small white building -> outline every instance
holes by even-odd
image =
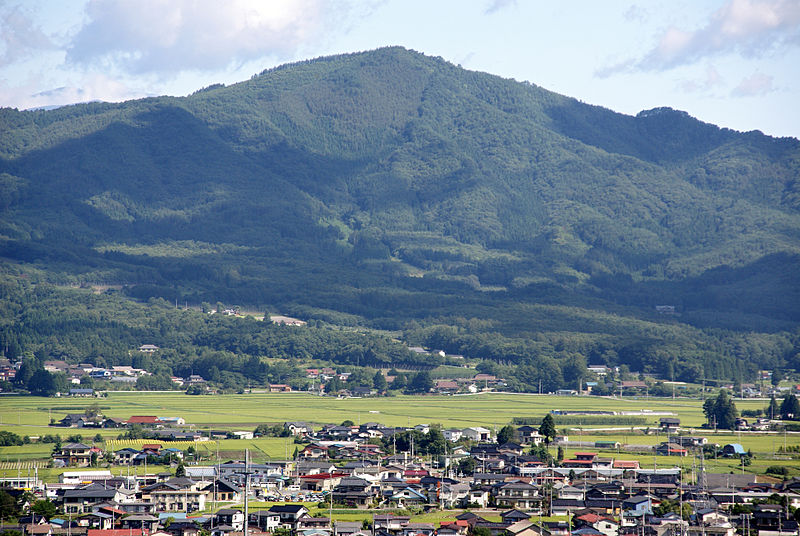
[[[481,427],[470,427],[462,430],[462,436],[474,441],[487,441],[491,440],[491,431],[485,428]]]
[[[462,437],[463,433],[461,429],[446,429],[441,432],[446,440],[452,442],[457,442]]]

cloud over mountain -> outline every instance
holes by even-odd
[[[263,57],[287,58],[304,43],[315,38],[348,8],[341,2],[328,3],[317,0],[279,0],[267,2],[236,0],[229,2],[175,0],[165,1],[154,0],[136,1],[125,0],[118,2],[91,1],[85,9],[89,20],[74,37],[67,53],[67,61],[78,64],[109,64],[131,73],[146,73],[167,74],[183,70],[213,70]]]
[[[705,58],[721,54],[737,54],[743,57],[759,57],[780,48],[800,46],[800,3],[790,0],[729,0],[722,7],[713,13],[702,27],[693,30],[669,26],[658,36],[656,45],[640,58],[630,58],[597,71],[598,77],[606,77],[621,72],[666,70],[679,66],[693,63]]]

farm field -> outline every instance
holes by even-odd
[[[613,398],[492,393],[470,396],[402,396],[378,398],[359,398],[337,399],[301,393],[264,393],[200,396],[192,396],[179,392],[113,392],[105,399],[52,398],[11,396],[0,398],[0,427],[25,435],[38,435],[54,429],[46,426],[51,418],[57,420],[69,412],[80,412],[93,403],[98,403],[104,414],[109,417],[128,418],[132,415],[180,416],[197,428],[249,429],[260,423],[302,420],[320,423],[337,423],[347,419],[357,422],[375,421],[396,426],[423,423],[438,423],[446,427],[487,426],[502,426],[515,417],[540,418],[552,409],[571,410],[585,409],[619,411],[651,410],[657,412],[672,412],[680,417],[683,425],[698,427],[703,423],[702,402],[694,399],[648,398]],[[756,400],[737,401],[738,410],[764,407],[767,402]],[[102,435],[116,435],[114,430],[100,430]],[[650,425],[657,425],[659,416],[652,416]]]
[[[140,392],[111,392],[107,398],[91,399],[8,396],[0,398],[0,430],[7,430],[23,436],[39,437],[49,434],[59,434],[63,438],[80,433],[84,442],[90,442],[97,433],[115,450],[134,443],[115,439],[123,430],[63,428],[48,426],[52,419],[56,421],[68,413],[80,413],[96,402],[105,416],[127,419],[133,415],[153,415],[163,417],[182,417],[193,429],[252,430],[259,424],[301,420],[317,423],[339,423],[348,419],[358,423],[372,421],[394,426],[412,426],[419,423],[440,424],[445,427],[482,426],[497,430],[515,417],[539,420],[552,409],[671,412],[680,418],[683,426],[697,427],[696,432],[721,445],[732,442],[740,443],[758,456],[749,471],[762,472],[768,465],[783,464],[800,470],[800,461],[782,458],[776,462],[772,455],[778,447],[800,445],[800,434],[715,434],[711,431],[698,429],[704,420],[700,399],[567,397],[494,393],[471,396],[408,396],[338,399],[300,393],[284,394],[257,393],[236,395],[192,396],[177,392],[144,393]],[[265,461],[291,456],[296,446],[290,438],[259,438],[251,440],[223,440],[196,443],[195,447],[201,456],[213,459],[238,457],[245,448],[250,449],[254,460]],[[640,428],[657,428],[660,414],[645,417],[645,424],[635,427],[590,425],[558,425],[559,431],[568,434],[571,441],[616,441],[629,444],[652,445],[668,439],[664,433],[645,435]],[[52,444],[35,443],[19,447],[0,447],[0,473],[18,474],[19,464],[34,460],[40,467],[49,456]],[[736,400],[738,410],[762,408],[767,404],[762,400]],[[652,456],[605,451],[620,458],[637,459],[648,465],[654,462]],[[719,470],[727,472],[738,469],[731,460],[719,460]],[[658,458],[658,465],[674,465],[682,463],[677,459]]]

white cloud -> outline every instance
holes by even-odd
[[[800,3],[796,0],[728,0],[723,6],[712,14],[704,26],[694,31],[671,26],[661,33],[655,46],[641,58],[626,60],[597,71],[596,76],[605,77],[618,72],[633,71],[665,70],[682,65],[692,64],[704,58],[720,54],[732,53],[747,57],[759,57],[767,53],[787,47],[800,46]]]
[[[169,77],[181,71],[207,71],[223,69],[262,57],[281,59],[291,58],[299,47],[315,39],[347,11],[348,5],[341,2],[325,2],[321,0],[232,0],[225,2],[214,0],[90,0],[86,7],[87,22],[75,35],[67,51],[67,62],[71,64],[117,68],[132,74],[153,73]]]
[[[735,97],[746,97],[763,95],[775,91],[773,83],[773,77],[762,73],[757,72],[743,79],[732,91],[731,95]]]
[[[25,59],[43,50],[53,50],[55,46],[50,37],[45,34],[40,27],[34,24],[31,14],[21,5],[10,5],[0,2],[0,67],[4,67]]]
[[[708,91],[724,83],[724,81],[722,76],[714,66],[709,64],[706,68],[704,76],[700,78],[684,80],[680,83],[680,87],[683,91],[688,93]]]
[[[73,83],[45,90],[37,90],[42,82],[36,78],[20,85],[12,86],[0,85],[0,102],[11,104],[15,107],[22,109],[65,105],[74,103],[96,101],[118,102],[148,96],[148,93],[140,89],[133,88],[118,80],[109,77],[103,74],[86,74]]]
[[[516,0],[491,0],[488,6],[483,13],[487,14],[491,14],[497,12],[506,8],[512,6],[516,5]]]
[[[624,19],[628,21],[634,21],[641,22],[646,20],[649,15],[647,10],[643,7],[639,5],[634,4],[629,7],[623,14]]]

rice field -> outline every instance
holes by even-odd
[[[711,431],[698,429],[704,420],[701,400],[661,398],[611,398],[490,393],[471,396],[408,396],[336,399],[301,393],[261,393],[203,396],[192,396],[177,392],[161,393],[121,392],[97,399],[53,398],[9,396],[0,397],[0,429],[35,438],[58,433],[65,441],[68,436],[81,434],[84,442],[90,442],[98,433],[105,442],[105,447],[114,450],[151,441],[127,441],[118,439],[123,429],[81,429],[47,426],[52,421],[58,421],[68,413],[81,413],[92,404],[98,404],[105,416],[127,419],[134,415],[152,415],[160,417],[182,417],[195,430],[251,431],[259,424],[301,420],[321,424],[351,420],[357,424],[371,421],[394,426],[411,426],[422,423],[454,427],[481,426],[496,430],[518,417],[539,421],[549,410],[591,410],[669,412],[680,418],[683,427],[696,427],[696,434],[708,437],[710,442],[722,445],[735,441],[756,453],[757,459],[773,465],[780,462],[795,467],[797,460],[774,457],[778,447],[800,445],[800,434],[715,434]],[[179,442],[174,445],[160,441],[165,446],[175,446],[184,450],[191,444],[206,459],[239,457],[248,448],[257,461],[291,457],[296,445],[287,438],[259,438],[254,440],[230,439],[195,443]],[[559,432],[569,435],[571,441],[616,441],[627,444],[654,445],[668,438],[662,433],[644,434],[644,428],[654,432],[662,415],[646,416],[646,424],[636,427],[614,426],[602,431],[600,425],[559,427]],[[20,447],[0,447],[0,463],[21,463],[48,460],[53,444],[34,443]],[[762,400],[736,400],[738,410],[764,407],[767,402]],[[720,469],[727,472],[733,469],[721,461]],[[619,452],[619,458],[631,456]],[[7,470],[0,464],[0,474]]]

